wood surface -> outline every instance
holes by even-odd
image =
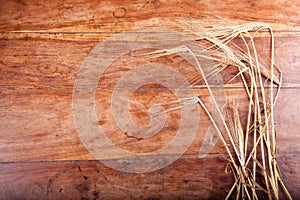
[[[225,172],[227,161],[224,155],[224,149],[220,140],[207,157],[199,159],[198,154],[210,121],[202,110],[198,130],[194,141],[185,153],[174,163],[162,169],[152,172],[139,174],[122,172],[108,167],[98,161],[90,154],[82,143],[75,127],[72,114],[72,98],[74,83],[81,65],[90,52],[101,42],[122,31],[148,27],[162,26],[168,28],[176,28],[175,24],[184,24],[187,20],[192,24],[202,23],[206,25],[220,23],[224,20],[232,22],[258,21],[267,22],[274,28],[275,38],[275,63],[283,72],[283,86],[275,110],[275,120],[278,148],[278,160],[286,185],[295,200],[300,196],[300,150],[299,146],[300,138],[299,132],[300,120],[300,83],[299,79],[300,69],[300,2],[296,0],[288,1],[232,1],[148,0],[120,1],[122,0],[99,1],[75,0],[69,1],[0,0],[0,185],[0,199],[219,199],[224,198],[232,184],[232,175]],[[96,97],[96,112],[100,122],[111,134],[111,139],[121,148],[138,151],[146,151],[161,147],[177,132],[179,114],[171,115],[173,126],[154,138],[142,141],[124,137],[113,121],[112,115],[104,118],[104,113],[109,113],[109,98],[113,91],[114,76],[120,76],[121,70],[117,70],[120,63],[115,63],[111,71],[97,88]],[[225,87],[226,98],[230,101],[239,103],[241,113],[247,108],[242,104],[246,99],[245,92],[240,82],[236,80]],[[136,100],[147,102],[149,96],[154,95],[168,99],[175,98],[171,93],[158,87],[151,87],[135,94]],[[270,51],[267,32],[263,32],[255,39],[258,51],[263,58],[267,58]],[[135,121],[139,123],[149,122],[147,110],[132,110]],[[224,82],[228,81],[235,72],[235,68],[230,68],[222,73]],[[206,88],[196,88],[195,93],[201,95],[204,99],[209,96]],[[170,59],[174,66],[182,62],[175,58]],[[188,71],[187,78],[194,84],[199,84],[190,76]],[[148,143],[159,145],[154,147]],[[169,62],[167,59],[160,62]]]

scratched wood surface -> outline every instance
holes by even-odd
[[[207,157],[198,160],[199,149],[209,125],[209,118],[201,112],[198,130],[194,141],[181,158],[165,168],[153,172],[137,174],[122,172],[108,167],[96,160],[86,149],[80,140],[73,121],[72,110],[72,96],[74,83],[80,66],[92,50],[102,41],[122,31],[146,27],[162,26],[168,28],[174,28],[174,22],[179,23],[189,20],[196,24],[200,21],[206,25],[220,23],[216,19],[225,18],[230,21],[261,21],[269,23],[275,30],[275,61],[283,72],[283,87],[275,109],[275,115],[278,144],[278,159],[286,185],[295,199],[300,196],[300,164],[299,149],[300,104],[299,100],[300,90],[299,72],[300,54],[300,2],[296,0],[288,1],[275,0],[271,3],[267,1],[188,1],[142,0],[126,1],[89,1],[85,0],[61,1],[56,0],[44,2],[31,0],[0,0],[0,181],[0,199],[217,199],[224,198],[232,183],[232,174],[225,174],[226,160],[223,147],[220,140]],[[97,88],[96,97],[96,113],[99,119],[98,123],[111,133],[110,139],[120,148],[143,152],[163,147],[176,134],[180,112],[171,116],[171,122],[175,125],[165,129],[163,133],[143,141],[125,137],[113,122],[113,117],[109,115],[109,98],[113,91],[114,75],[118,77],[123,70],[116,70],[121,62],[113,65],[112,70]],[[239,102],[241,112],[247,108],[243,104],[246,98],[240,83],[236,80],[225,87],[226,98],[231,101]],[[157,96],[172,99],[175,95],[159,87],[151,87],[135,93],[134,99],[150,103],[149,96]],[[260,34],[256,40],[257,48],[263,58],[269,56],[269,43],[266,34]],[[149,123],[148,110],[138,109],[131,112],[137,123]],[[223,72],[225,83],[235,72],[233,67]],[[175,66],[183,63],[175,57],[162,61]],[[205,88],[199,88],[194,91],[205,99],[208,95]],[[187,78],[193,79],[188,73]]]

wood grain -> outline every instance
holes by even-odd
[[[45,39],[28,39],[0,39],[0,46],[1,57],[0,64],[0,88],[33,88],[47,89],[54,88],[72,89],[77,75],[81,65],[89,54],[100,42],[78,41],[61,41]],[[276,64],[283,72],[283,87],[298,87],[300,84],[298,77],[294,75],[300,73],[297,66],[300,62],[299,53],[300,35],[295,35],[291,36],[284,36],[275,38],[275,60]],[[267,65],[269,61],[270,51],[269,38],[264,37],[255,39],[259,54]],[[124,72],[122,68],[127,63],[119,60],[104,73],[112,77]],[[224,83],[227,83],[238,71],[234,68],[230,68],[223,73]],[[172,66],[185,64],[182,60],[177,57],[176,59],[172,58]],[[238,79],[227,86],[230,87],[243,87]],[[115,86],[110,84],[110,82],[105,82],[98,86],[101,88],[111,88]],[[116,41],[116,47],[110,51],[116,51],[121,45]],[[158,61],[164,64],[170,64],[167,59]],[[194,73],[184,75],[191,79]],[[196,84],[194,81],[190,84]],[[123,61],[127,58],[125,57]]]
[[[0,182],[2,189],[0,194],[9,198],[23,197],[26,192],[26,197],[32,199],[38,199],[47,196],[48,199],[66,198],[67,199],[80,199],[84,198],[97,199],[177,199],[181,198],[188,199],[194,199],[201,195],[205,198],[223,198],[228,188],[227,181],[231,181],[231,175],[223,173],[225,165],[218,165],[218,163],[225,160],[221,158],[216,158],[212,159],[181,159],[172,165],[158,171],[145,174],[137,174],[121,172],[111,169],[96,161],[81,161],[41,163],[20,163],[1,164],[0,167],[3,174]],[[208,165],[215,166],[214,169],[205,167]],[[216,181],[216,175],[222,182]]]
[[[1,117],[0,129],[3,131],[0,140],[1,158],[0,162],[33,162],[48,161],[71,160],[93,160],[94,158],[85,148],[81,142],[73,122],[72,109],[72,91],[68,90],[1,90],[1,105],[0,109]],[[138,152],[141,146],[144,151],[152,151],[163,147],[174,135],[178,131],[180,119],[180,114],[179,110],[173,113],[169,116],[171,120],[168,128],[163,131],[156,136],[146,140],[135,140],[123,134],[119,129],[111,113],[110,101],[113,90],[106,90],[102,89],[97,92],[96,99],[96,111],[99,121],[94,123],[101,125],[107,133],[108,137],[120,148],[134,150]],[[275,112],[278,143],[278,151],[280,156],[297,156],[300,150],[298,145],[299,137],[298,130],[292,127],[300,125],[298,120],[299,116],[298,109],[300,105],[296,98],[300,93],[300,89],[283,89],[276,106]],[[192,144],[183,156],[187,158],[197,158],[199,150],[210,123],[208,118],[202,110],[201,113],[198,131]],[[146,103],[151,95],[155,91],[151,104],[164,102],[160,98],[170,101],[174,96],[170,92],[151,88],[146,91],[144,89],[142,93],[138,93],[138,103]],[[245,113],[247,107],[245,91],[241,89],[236,89],[230,88],[226,90],[226,101],[239,104],[240,114]],[[148,110],[142,107],[130,110],[134,120],[142,125],[149,123],[147,116]],[[223,157],[224,149],[220,140],[210,154],[212,155]],[[208,98],[208,91],[204,89],[195,90],[196,95],[200,95],[204,101]],[[292,173],[299,173],[299,168],[294,168]],[[155,96],[161,100],[155,102]]]
[[[187,23],[191,26],[201,25],[206,26],[227,23],[241,23],[247,21],[261,21],[269,23],[274,28],[275,38],[275,62],[283,72],[283,87],[275,109],[275,114],[279,164],[283,174],[283,179],[295,200],[300,196],[300,161],[299,132],[300,104],[298,100],[300,93],[299,71],[300,19],[300,2],[296,0],[286,1],[276,0],[271,3],[267,1],[233,1],[145,0],[123,1],[119,0],[103,1],[72,0],[62,1],[55,0],[46,2],[30,0],[0,0],[0,160],[0,197],[4,199],[223,199],[232,185],[232,174],[225,173],[226,161],[222,144],[220,140],[207,157],[199,159],[198,154],[210,122],[203,110],[200,116],[199,127],[193,142],[186,152],[174,163],[157,171],[139,174],[121,172],[103,165],[90,154],[81,141],[74,124],[72,113],[72,93],[77,74],[84,60],[98,44],[123,31],[157,26],[172,30],[183,31]],[[137,151],[149,151],[163,146],[177,133],[180,116],[179,109],[169,114],[168,127],[154,137],[143,141],[129,138],[120,131],[111,114],[110,100],[116,81],[127,70],[121,70],[129,66],[133,67],[139,63],[127,63],[126,55],[110,66],[98,84],[96,95],[95,111],[99,121],[94,123],[104,127],[112,141],[121,148]],[[201,86],[193,91],[207,101],[209,93],[199,78],[179,56],[162,58],[155,61],[175,67],[180,66],[190,84]],[[173,94],[161,87],[149,87],[134,93],[133,100],[147,104],[146,108],[157,101],[170,100],[175,98]],[[241,114],[246,111],[245,103],[246,99],[245,93],[238,79],[225,87],[227,101],[239,104]],[[259,54],[267,64],[270,51],[269,34],[264,30],[255,40]],[[148,109],[133,106],[130,111],[135,122],[141,125],[149,123]],[[236,69],[230,67],[222,73],[224,84],[236,73]],[[119,48],[116,43],[115,51]]]
[[[247,1],[238,2],[234,1],[225,2],[220,0],[212,1],[190,1],[186,0],[176,1],[157,0],[147,1],[138,0],[130,1],[122,1],[118,0],[108,1],[98,1],[88,2],[84,0],[71,0],[62,2],[57,0],[49,2],[46,4],[32,0],[24,1],[6,1],[1,3],[0,31],[41,30],[47,30],[57,28],[65,28],[69,31],[79,30],[84,33],[85,29],[79,25],[89,26],[101,32],[117,32],[134,27],[136,21],[140,20],[153,19],[149,21],[155,24],[155,18],[182,17],[199,18],[203,18],[208,16],[238,20],[245,20],[262,21],[270,23],[280,24],[285,30],[290,29],[294,29],[299,30],[299,2],[295,0],[283,2],[279,0],[270,3],[262,1],[253,2]],[[156,23],[160,23],[159,19]]]
[[[122,172],[109,168],[97,161],[70,161],[50,162],[28,163],[14,163],[0,164],[1,174],[1,188],[0,195],[10,199],[16,198],[41,199],[39,198],[56,199],[121,199],[196,199],[200,198],[207,199],[224,199],[232,181],[232,175],[224,172],[226,165],[226,160],[223,158],[185,159],[183,158],[178,160],[173,164],[163,169],[154,172],[138,174],[128,173]],[[299,186],[298,175],[291,170],[299,165],[299,155],[282,157],[284,161],[280,161],[281,167],[284,172],[284,179],[291,194],[296,198],[299,194]]]

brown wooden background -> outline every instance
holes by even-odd
[[[72,87],[81,64],[94,47],[113,34],[125,30],[147,26],[163,25],[172,22],[172,18],[181,17],[192,18],[202,20],[209,16],[224,18],[231,20],[261,21],[269,23],[275,30],[275,63],[283,70],[283,88],[276,109],[276,124],[278,139],[278,158],[286,184],[295,200],[300,196],[299,143],[300,111],[300,66],[300,4],[299,0],[251,1],[243,1],[233,0],[229,1],[151,0],[142,0],[124,1],[120,0],[102,1],[74,0],[66,1],[56,0],[46,1],[24,0],[0,0],[0,199],[205,199],[215,199],[224,198],[232,182],[231,174],[224,173],[226,161],[221,153],[220,147],[216,147],[208,157],[201,159],[196,158],[205,128],[200,128],[197,134],[197,138],[186,153],[172,165],[158,171],[141,174],[132,174],[118,171],[107,167],[94,159],[81,143],[75,128],[72,117]],[[242,89],[236,84],[226,87],[226,94],[239,101],[243,101]],[[267,51],[269,46],[258,43],[258,50],[262,52]],[[201,122],[203,127],[210,121],[204,117]],[[140,93],[137,98],[147,98],[147,94]],[[102,105],[100,96],[98,104]]]

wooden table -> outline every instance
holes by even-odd
[[[152,199],[217,199],[224,198],[232,183],[232,175],[224,173],[227,161],[222,153],[222,144],[219,142],[206,158],[198,159],[199,147],[202,142],[209,120],[204,114],[200,121],[200,127],[192,144],[180,158],[170,165],[156,171],[145,173],[128,173],[113,169],[96,160],[87,150],[79,138],[72,116],[72,96],[75,79],[83,61],[99,43],[122,31],[153,26],[170,26],[178,20],[199,20],[208,24],[215,23],[206,19],[225,19],[231,21],[260,21],[269,23],[274,29],[275,37],[275,62],[283,70],[283,87],[276,108],[275,114],[278,148],[278,159],[283,175],[283,179],[295,200],[300,196],[300,159],[299,154],[300,98],[300,49],[300,2],[296,0],[286,1],[278,0],[272,1],[197,1],[183,0],[169,1],[165,0],[101,1],[74,0],[66,1],[2,0],[0,4],[0,163],[0,199]],[[98,88],[97,105],[96,111],[98,115],[109,109],[101,107],[106,99],[100,95],[112,93],[112,88],[108,83],[107,87]],[[242,89],[237,83],[233,83],[226,88],[226,94],[239,101],[243,101]],[[269,53],[269,45],[263,43],[267,36],[263,34],[257,39],[257,51]],[[155,88],[150,91],[137,93],[135,98],[143,101],[159,89]],[[98,123],[118,133],[111,124],[110,119],[101,118]],[[119,142],[125,149],[135,148],[131,144]],[[146,114],[137,112],[132,113],[138,120]],[[164,143],[162,136],[151,141]],[[164,133],[172,135],[175,130],[169,129]],[[163,91],[164,96],[172,95]],[[195,92],[201,93],[201,88]]]

